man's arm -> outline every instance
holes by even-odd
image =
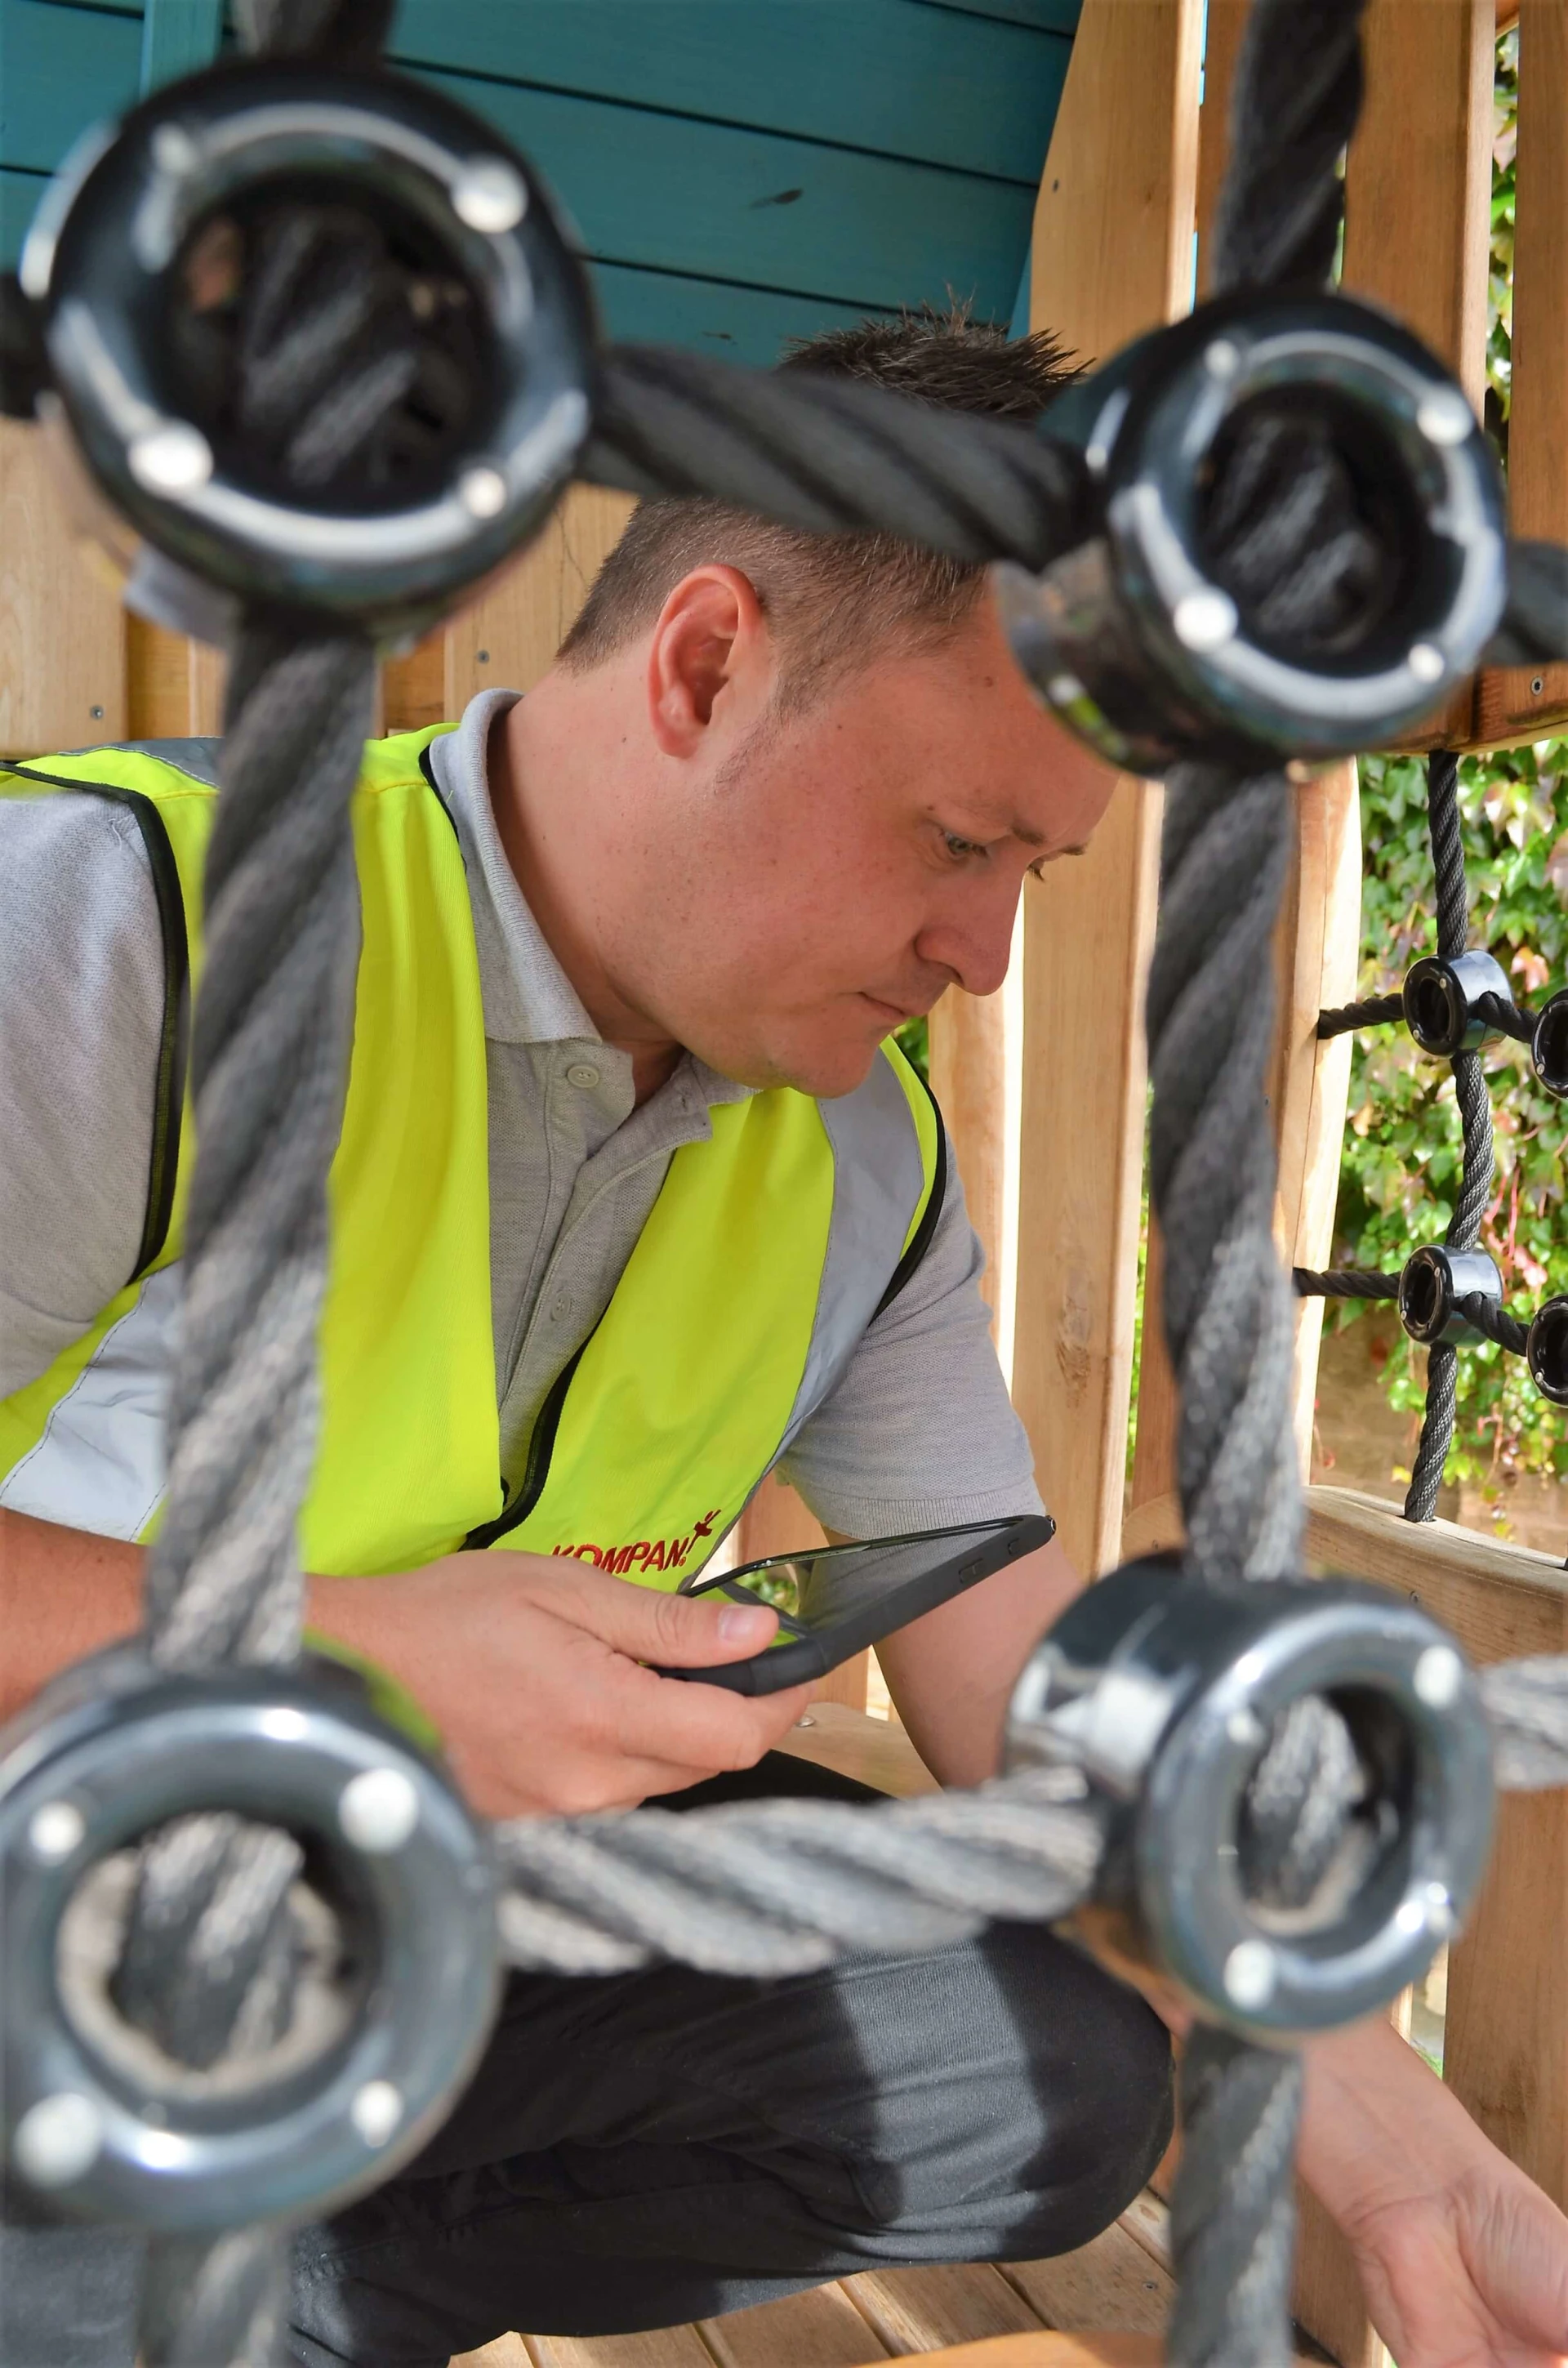
[[[657,1677],[647,1664],[698,1668],[745,1657],[765,1647],[778,1627],[773,1611],[643,1588],[577,1562],[505,1552],[460,1554],[416,1570],[376,1578],[312,1578],[308,1593],[307,1623],[383,1667],[433,1718],[471,1803],[485,1815],[578,1814],[629,1807],[647,1797],[754,1764],[801,1716],[810,1694],[804,1687],[754,1701],[722,1689]],[[68,1662],[132,1633],[139,1625],[142,1549],[0,1510],[0,1716],[12,1714]]]

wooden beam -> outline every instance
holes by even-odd
[[[1495,2143],[1559,2203],[1568,2206],[1568,1793],[1554,1792],[1503,1797],[1486,1883],[1463,1936],[1450,1952],[1444,2079]],[[1387,1504],[1358,1493],[1315,1487],[1309,1491],[1308,1554],[1321,1566],[1397,1588],[1419,1601],[1455,1634],[1476,1663],[1568,1650],[1568,1573],[1552,1557],[1443,1522],[1408,1524]]]
[[[1523,0],[1518,12],[1519,68],[1509,456],[1509,523],[1517,535],[1568,541],[1568,0]],[[1568,664],[1483,672],[1478,686],[1476,736],[1484,746],[1540,736],[1568,720]]]
[[[1023,1075],[1014,1398],[1034,1446],[1042,1486],[1073,1560],[1090,1573],[1110,1565],[1119,1554],[1131,1380],[1146,1074],[1142,1003],[1154,917],[1160,791],[1124,778],[1084,861],[1026,885]],[[1034,218],[1031,325],[1054,330],[1087,362],[1108,355],[1148,326],[1185,313],[1190,299],[1197,167],[1201,0],[1085,0]]]
[[[602,562],[618,540],[634,504],[630,496],[593,486],[573,485],[530,549],[488,586],[480,598],[448,625],[444,637],[443,705],[447,717],[460,716],[469,699],[482,689],[503,687],[527,691],[547,671]]]
[[[1452,368],[1479,416],[1484,397],[1489,246],[1494,30],[1494,0],[1372,0],[1362,30],[1368,93],[1346,166],[1343,287],[1401,318]],[[1471,688],[1400,743],[1409,748],[1464,744],[1475,734],[1475,697]]]
[[[26,757],[124,738],[126,723],[125,623],[113,575],[71,516],[46,453],[44,429],[0,419],[0,755]]]
[[[951,1156],[961,1181],[968,1212],[985,1256],[983,1292],[992,1311],[992,1330],[1005,1374],[1011,1380],[1015,1328],[1023,1021],[1023,928],[1021,902],[1006,982],[994,995],[977,998],[955,985],[948,990],[929,1016],[929,1064],[931,1087],[943,1116]]]

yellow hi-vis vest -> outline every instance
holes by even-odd
[[[939,1213],[946,1156],[935,1105],[895,1046],[885,1046],[856,1092],[826,1102],[781,1087],[711,1110],[711,1139],[680,1147],[601,1322],[548,1394],[522,1472],[501,1474],[490,1276],[486,1059],[479,972],[463,858],[426,769],[429,730],[369,744],[352,809],[363,927],[346,1118],[329,1183],[331,1266],[320,1341],[324,1403],[317,1461],[301,1526],[303,1566],[321,1573],[370,1575],[415,1565],[470,1543],[577,1555],[645,1583],[674,1588],[697,1572],[789,1440],[835,1385],[866,1327],[918,1262]],[[163,1427],[193,1138],[184,1076],[185,1012],[201,968],[200,882],[215,795],[217,743],[194,740],[99,749],[0,770],[0,796],[90,791],[130,807],[146,845],[164,930],[168,984],[145,1225],[135,1273],[93,1324],[38,1380],[0,1404],[0,1505],[70,1526],[134,1540],[154,1526],[164,1489]]]

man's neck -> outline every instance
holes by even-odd
[[[494,818],[509,867],[543,936],[602,1040],[631,1059],[635,1105],[646,1101],[673,1075],[685,1049],[625,1001],[613,985],[594,939],[591,913],[575,910],[573,832],[592,828],[588,767],[596,760],[591,746],[570,728],[572,700],[558,677],[548,677],[533,694],[496,717],[491,730],[486,768]],[[548,811],[528,787],[542,780],[551,783]]]

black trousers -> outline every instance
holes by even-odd
[[[298,2368],[431,2368],[513,2328],[566,2335],[617,2332],[714,2316],[875,2265],[1035,2257],[1077,2247],[1107,2226],[1145,2182],[1170,2136],[1172,2084],[1165,2030],[1147,2008],[1070,1946],[1034,1927],[994,1926],[975,1943],[909,1959],[871,1958],[775,1985],[704,1976],[674,1966],[599,1980],[515,1976],[481,2070],[436,2141],[387,2187],[296,2240],[290,2356]],[[132,2239],[10,2234],[12,2276],[0,2246],[0,2326],[13,2319],[3,2368],[131,2368]],[[744,1779],[722,1779],[682,1797],[688,1804],[766,1791],[869,1797],[846,1781],[778,1755]]]

